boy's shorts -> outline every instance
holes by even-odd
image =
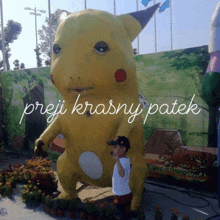
[[[119,215],[119,219],[122,220],[129,220],[131,219],[130,215],[131,201],[133,197],[133,194],[132,193],[128,193],[130,194],[119,196],[115,196],[114,201],[115,204]]]
[[[123,195],[119,196],[115,195],[114,199],[114,203],[117,204],[121,204],[130,203],[133,197],[132,191],[131,193],[127,194],[128,195]]]

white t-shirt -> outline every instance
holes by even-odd
[[[126,159],[125,157],[119,158],[119,160],[125,172],[125,173],[124,177],[121,177],[118,172],[117,165],[118,164],[115,164],[112,179],[112,192],[116,195],[126,195],[130,193],[131,192],[129,184],[130,173],[131,169],[130,159],[126,156]]]

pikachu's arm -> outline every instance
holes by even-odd
[[[59,117],[58,114],[52,122],[40,136],[35,142],[35,150],[39,148],[40,148],[44,151],[48,150],[47,149],[47,145],[55,139],[59,133],[60,133],[61,129],[59,122]]]

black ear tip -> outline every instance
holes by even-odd
[[[158,8],[159,8],[160,4],[161,3],[158,3],[154,5],[153,6],[148,8],[144,10],[143,10],[138,11],[134,12],[128,14],[132,16],[141,24],[142,30],[145,27],[152,17]]]

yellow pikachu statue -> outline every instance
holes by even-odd
[[[58,197],[67,199],[78,198],[76,190],[76,185],[78,181],[85,182],[104,187],[111,186],[112,173],[115,162],[111,155],[111,147],[107,146],[107,141],[114,139],[118,136],[125,136],[130,140],[131,149],[127,152],[133,166],[130,177],[130,186],[133,196],[131,206],[131,210],[135,210],[141,202],[147,170],[143,156],[144,146],[144,139],[141,114],[138,115],[132,123],[129,123],[129,116],[124,109],[116,112],[114,110],[120,105],[128,108],[133,110],[139,106],[139,99],[136,72],[136,68],[131,43],[135,39],[151,18],[159,6],[159,3],[145,10],[117,16],[111,14],[107,12],[90,9],[71,14],[59,24],[56,33],[54,42],[51,69],[51,79],[55,86],[62,95],[64,102],[62,109],[62,113],[58,114],[40,137],[36,140],[35,153],[45,153],[48,145],[51,142],[60,134],[64,135],[65,147],[65,151],[59,158],[57,162],[57,170],[59,179],[64,191]],[[106,111],[111,107],[111,112]]]

